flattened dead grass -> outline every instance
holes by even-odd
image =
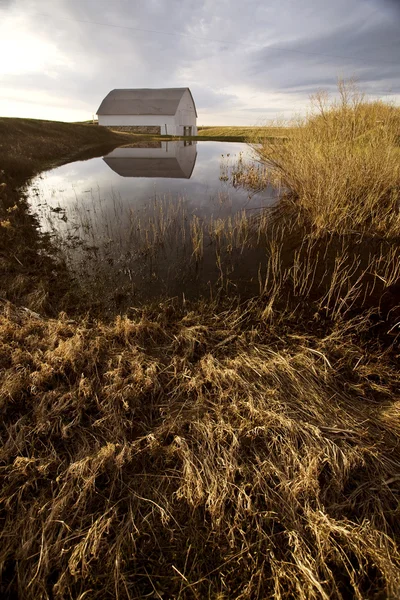
[[[264,319],[263,302],[215,313],[208,305],[184,311],[170,305],[138,313],[136,318],[121,317],[111,324],[38,319],[8,305],[2,312],[0,353],[2,413],[0,458],[2,471],[0,564],[3,570],[2,597],[45,598],[236,598],[375,598],[397,598],[400,581],[398,495],[400,491],[398,434],[400,426],[400,378],[393,352],[355,341],[368,336],[368,325],[359,319],[323,328],[318,336],[307,333],[299,318],[285,321],[286,334]]]

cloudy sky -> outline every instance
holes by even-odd
[[[287,118],[306,109],[311,94],[322,88],[334,91],[337,77],[356,77],[365,93],[400,103],[400,0],[237,0],[0,0],[0,115],[73,121],[90,119],[105,95],[115,87],[190,87],[197,105],[200,124],[258,125],[275,118]]]

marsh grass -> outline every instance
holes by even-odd
[[[351,82],[339,82],[339,99],[331,101],[325,93],[317,94],[313,99],[314,109],[306,119],[297,123],[296,134],[280,144],[270,144],[267,140],[256,149],[261,160],[268,164],[270,179],[289,191],[299,210],[303,210],[315,228],[339,232],[366,231],[385,236],[398,236],[400,231],[400,215],[399,211],[400,193],[400,109],[380,101],[369,102]]]
[[[224,281],[228,285],[227,272],[235,274],[243,270],[242,263],[250,261],[250,254],[258,253],[258,260],[266,254],[258,238],[265,220],[254,221],[244,212],[224,218],[212,216],[201,218],[191,211],[185,198],[176,198],[156,195],[146,203],[128,209],[117,193],[113,193],[111,198],[106,201],[93,197],[93,203],[86,203],[84,207],[78,201],[66,211],[59,207],[53,208],[46,205],[45,199],[40,199],[42,214],[41,223],[67,265],[75,275],[86,295],[101,287],[101,297],[105,304],[113,302],[113,296],[123,299],[127,308],[132,301],[136,303],[154,299],[158,296],[196,298],[211,291],[214,295],[220,293],[221,266],[224,265]],[[258,264],[253,261],[252,270],[254,282],[253,293],[258,292],[257,275]],[[221,197],[216,203],[225,203],[225,197]]]
[[[268,126],[268,125],[256,127],[214,126],[204,126],[198,128],[198,139],[223,140],[240,141],[245,142],[257,140],[260,141],[268,140],[273,143],[274,140],[279,140],[287,138],[293,134],[293,128],[289,126],[284,126],[280,123],[275,126]]]
[[[295,180],[289,140],[268,157],[271,172],[288,194],[271,210],[202,219],[188,212],[184,200],[156,199],[145,210],[133,212],[125,223],[126,237],[112,230],[121,211],[116,197],[104,240],[92,219],[78,210],[76,218],[84,235],[78,243],[97,246],[94,273],[85,293],[78,280],[73,283],[77,305],[55,316],[44,301],[38,315],[22,287],[17,303],[0,301],[0,466],[2,478],[0,500],[0,591],[3,598],[69,600],[80,598],[133,600],[138,598],[231,600],[291,599],[298,600],[397,599],[400,586],[399,522],[400,460],[399,342],[400,338],[400,250],[396,235],[396,213],[380,212],[388,218],[378,221],[378,198],[390,204],[394,178],[375,181],[376,198],[353,214],[353,195],[347,196],[348,216],[340,195],[331,207],[341,219],[341,230],[317,202],[322,202],[322,174],[311,195],[311,152],[325,156],[308,130],[291,149],[309,149],[309,154],[297,153],[299,176]],[[119,263],[130,269],[132,282],[136,272],[162,275],[169,267],[187,283],[190,274],[196,295],[191,301],[187,294],[159,296],[140,303],[122,287],[123,305],[108,313],[103,302],[107,277],[116,285]],[[23,203],[7,217],[16,231],[25,211]],[[309,127],[334,127],[343,115],[338,120],[325,112],[324,126],[317,118]],[[59,248],[67,264],[77,240]],[[357,125],[357,142],[349,146],[348,158],[358,156],[359,130]],[[245,183],[246,165],[236,169],[238,186]],[[67,229],[73,223],[58,211],[53,216]],[[349,175],[349,164],[344,161],[336,176]],[[361,161],[372,160],[367,142]],[[370,106],[361,115],[363,124],[371,117]],[[41,256],[41,246],[32,246],[32,255]],[[40,272],[33,286],[40,296]],[[92,311],[93,295],[102,309]],[[210,293],[200,296],[203,281]],[[336,191],[348,189],[339,181]]]
[[[340,236],[334,232],[317,232],[290,203],[283,202],[266,210],[256,212],[243,210],[223,217],[199,217],[190,211],[184,198],[155,197],[143,205],[127,211],[118,195],[114,193],[112,202],[93,201],[93,210],[80,206],[79,200],[68,212],[46,209],[47,227],[64,263],[75,276],[86,306],[91,295],[94,300],[93,306],[111,313],[161,298],[211,299],[222,298],[234,294],[237,298],[268,297],[268,306],[271,311],[276,299],[280,308],[312,300],[315,311],[334,318],[364,308],[379,310],[382,293],[388,299],[400,275],[400,248],[383,237],[357,233]]]
[[[399,372],[391,354],[372,340],[368,319],[358,317],[319,324],[312,335],[307,326],[309,311],[276,311],[284,276],[277,260],[272,261],[265,300],[222,307],[209,302],[182,309],[171,303],[146,308],[110,324],[41,319],[6,305],[1,318],[2,344],[1,350],[2,446],[0,456],[3,466],[1,566],[3,566],[2,597],[105,598],[141,598],[155,594],[167,598],[348,598],[373,598],[377,592],[388,598],[396,598],[400,580],[400,558],[396,544],[399,533],[397,512],[398,496]]]

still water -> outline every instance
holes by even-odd
[[[229,229],[231,254],[233,236],[238,219],[250,218],[277,201],[277,193],[271,188],[255,193],[233,184],[231,174],[239,164],[255,162],[254,151],[244,143],[161,141],[116,149],[106,156],[68,164],[42,174],[33,181],[28,191],[31,210],[38,218],[41,230],[51,235],[71,271],[80,283],[103,294],[123,296],[134,294],[136,298],[147,299],[154,296],[177,294],[196,295],[199,290],[221,277],[220,256],[215,257],[215,240]]]

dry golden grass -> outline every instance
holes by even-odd
[[[368,231],[387,236],[399,235],[400,229],[400,214],[399,210],[400,194],[400,109],[381,102],[368,102],[351,83],[341,82],[339,86],[340,100],[331,102],[323,92],[313,99],[315,110],[303,121],[298,124],[296,134],[283,143],[270,145],[267,140],[258,151],[261,159],[269,165],[271,179],[289,192],[299,208],[303,210],[316,228],[342,233],[346,231]]]
[[[198,128],[198,137],[206,139],[215,139],[222,140],[226,139],[238,141],[245,141],[256,140],[260,141],[265,140],[283,139],[293,135],[294,127],[276,126],[243,127],[237,126],[203,126]]]
[[[93,156],[93,150],[97,151],[99,155],[103,151],[110,150],[124,141],[126,138],[105,128],[94,127],[88,124],[79,124],[31,119],[8,118],[0,117],[0,147],[1,169],[8,178],[12,177],[14,183],[23,183],[30,177],[42,170],[57,166],[60,162],[60,158],[64,163],[70,161]]]
[[[215,222],[212,229],[223,272],[225,263],[222,247],[241,248],[249,236],[259,236],[266,246],[267,264],[259,273],[259,298],[241,304],[235,301],[204,302],[183,306],[173,301],[133,310],[108,324],[62,315],[49,320],[5,303],[0,320],[0,390],[2,421],[0,429],[2,475],[0,564],[3,570],[2,597],[45,598],[165,598],[298,598],[303,599],[396,598],[400,577],[398,507],[400,451],[398,445],[400,422],[398,351],[400,313],[396,295],[400,272],[399,250],[383,240],[362,257],[359,240],[352,244],[333,236],[321,238],[303,232],[298,244],[298,221],[285,212],[258,218],[248,232],[240,219],[230,227]],[[202,229],[196,220],[191,227],[196,261],[201,260]]]
[[[91,304],[72,305],[64,297],[81,290],[64,267],[63,289],[55,293],[57,264],[45,254],[23,202],[3,203],[5,232],[15,229],[8,247],[22,264],[5,293],[13,302],[0,301],[0,596],[28,600],[122,599],[297,600],[398,599],[400,586],[400,448],[398,442],[400,431],[400,249],[396,235],[397,212],[389,212],[396,172],[391,162],[393,137],[382,148],[386,163],[377,158],[384,180],[372,163],[377,133],[370,133],[377,111],[391,123],[396,112],[389,108],[355,103],[347,108],[358,136],[352,139],[341,107],[308,122],[299,136],[274,149],[272,173],[293,194],[274,208],[249,219],[244,213],[228,219],[187,219],[181,204],[159,203],[156,212],[135,218],[130,225],[141,261],[146,253],[154,261],[167,244],[184,245],[199,282],[204,262],[211,263],[218,274],[212,300],[153,302],[106,320],[105,314],[81,316]],[[354,181],[347,180],[358,156],[369,166],[370,198],[357,210]],[[332,182],[336,191],[354,190],[345,199],[324,189],[334,159],[335,137],[345,141],[344,158]],[[256,280],[257,291],[244,302],[238,272]],[[17,232],[31,231],[29,254],[20,253]],[[326,145],[316,146],[315,131],[327,130]],[[312,160],[321,167],[321,179],[314,173],[314,192],[311,186]],[[234,172],[239,185],[247,169],[243,165]],[[296,149],[299,175],[287,151]],[[321,204],[324,197],[335,214],[335,221]],[[252,173],[248,181],[257,181],[260,175]],[[3,254],[5,269],[12,261]],[[63,305],[69,312],[56,314]]]
[[[400,452],[397,439],[400,432],[399,373],[394,357],[370,338],[367,321],[356,319],[323,327],[313,336],[302,323],[302,313],[272,318],[263,301],[217,311],[209,304],[182,311],[171,304],[138,312],[135,318],[121,317],[109,324],[42,319],[6,305],[1,318],[1,452],[2,474],[0,563],[3,569],[2,597],[41,598],[277,598],[316,599],[398,597],[400,574],[398,502]]]

